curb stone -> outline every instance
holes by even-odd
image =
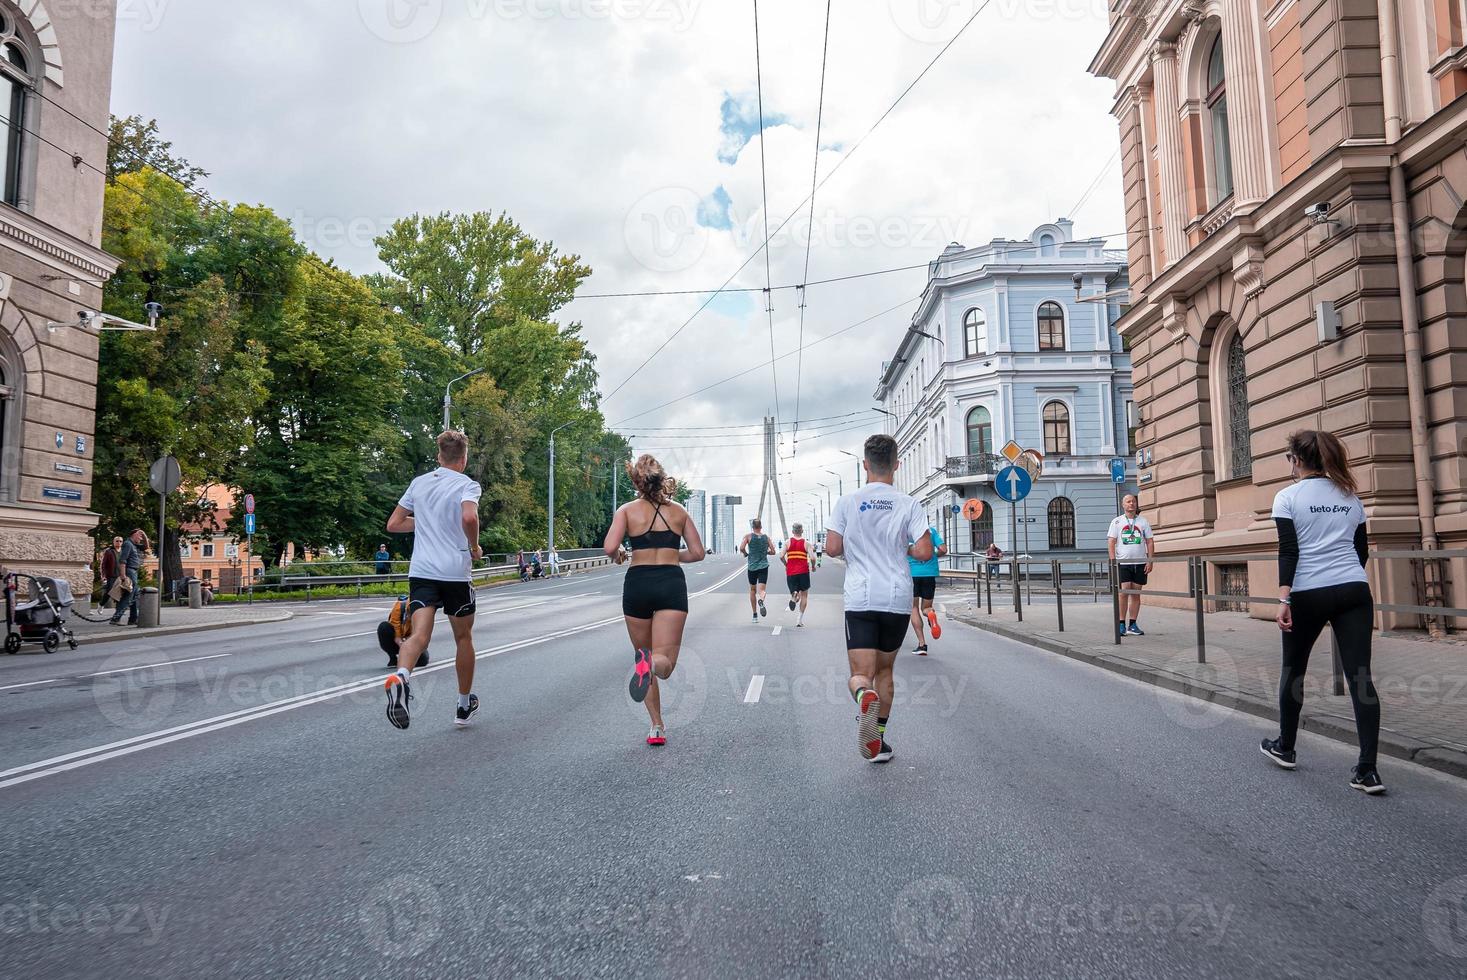
[[[1269,720],[1277,721],[1279,716],[1275,703],[1245,693],[1217,688],[1191,679],[1158,672],[1155,668],[1119,657],[1095,654],[1042,635],[1028,634],[1006,623],[993,623],[949,608],[946,615],[970,626],[1020,643],[1117,673],[1138,681]],[[1408,761],[1467,780],[1467,753],[1383,729],[1379,738],[1379,754]],[[1309,712],[1307,708],[1300,721],[1301,729],[1352,745],[1357,737],[1353,718]]]
[[[131,640],[139,640],[150,637],[176,635],[282,622],[294,618],[294,613],[287,611],[282,611],[268,616],[242,620],[174,626],[166,626],[141,630],[129,627],[120,627],[116,631],[90,636],[77,636],[78,647]]]

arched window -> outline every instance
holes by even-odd
[[[1244,346],[1240,335],[1235,333],[1230,340],[1226,353],[1228,422],[1229,426],[1229,479],[1251,476],[1252,459],[1251,450],[1251,428],[1249,418],[1249,403],[1247,389],[1247,372]]]
[[[984,511],[977,520],[970,522],[971,552],[980,553],[986,551],[988,547],[994,543],[994,514],[992,505],[985,504]]]
[[[14,356],[7,339],[0,331],[0,500],[13,502],[16,498],[20,460],[20,385],[22,378],[22,368],[18,357]]]
[[[1069,455],[1071,451],[1070,415],[1068,407],[1061,401],[1051,401],[1044,406],[1042,415],[1044,450],[1047,456]]]
[[[1039,244],[1039,251],[1041,256],[1053,256],[1055,253],[1055,240],[1053,236],[1049,234],[1040,235]]]
[[[969,456],[990,455],[993,451],[991,414],[987,408],[980,406],[971,410],[967,417],[967,451]]]
[[[1038,338],[1038,350],[1065,350],[1065,330],[1064,313],[1059,304],[1052,301],[1047,301],[1041,304],[1037,312]]]
[[[0,49],[4,50],[0,63],[0,131],[4,140],[4,164],[0,193],[7,204],[18,206],[21,199],[27,101],[35,82],[31,73],[34,62],[19,34],[15,16],[0,8]]]
[[[1207,91],[1205,98],[1210,123],[1211,143],[1215,199],[1211,202],[1214,207],[1233,193],[1233,182],[1230,149],[1230,135],[1225,71],[1220,34],[1214,41],[1208,58],[1206,79]]]
[[[973,308],[966,313],[964,319],[964,349],[966,358],[986,353],[987,342],[986,329],[986,318],[982,308]]]
[[[1056,497],[1048,504],[1048,540],[1050,549],[1073,549],[1076,545],[1075,513],[1073,503],[1066,497]]]

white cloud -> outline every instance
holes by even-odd
[[[263,203],[294,219],[310,246],[359,272],[378,268],[370,239],[395,217],[416,211],[503,209],[535,235],[583,256],[595,270],[588,293],[699,288],[720,285],[763,239],[758,136],[730,164],[720,162],[722,106],[729,95],[745,105],[755,83],[751,6],[698,0],[260,0],[248,6],[170,3],[157,18],[119,22],[113,112],[156,116],[177,150],[213,173],[207,185],[217,197]],[[927,262],[953,237],[971,243],[1023,234],[1072,207],[1116,148],[1111,85],[1084,72],[1105,31],[1105,6],[1096,0],[994,0],[960,40],[818,194],[810,269],[812,279]],[[833,8],[820,167],[827,175],[975,8],[974,0],[876,0]],[[824,4],[764,4],[760,8],[765,114],[783,122],[763,134],[772,228],[810,192]],[[739,447],[776,403],[768,367],[624,427],[739,425],[692,440],[648,434],[636,444],[662,450],[671,470],[712,491],[758,496],[759,447]],[[769,359],[770,342],[761,293],[714,304],[604,408],[613,422]],[[801,416],[827,417],[868,408],[877,373],[907,321],[908,306],[806,352],[800,383]],[[564,315],[584,322],[608,392],[690,316],[702,296],[577,301]],[[809,289],[806,343],[920,293],[924,274],[914,271]],[[823,438],[804,440],[785,490],[810,488],[825,468],[848,474],[863,432],[826,429]],[[1081,236],[1122,231],[1118,172],[1115,167],[1075,220]],[[769,263],[775,284],[800,283],[805,260],[803,212],[777,238]],[[775,348],[782,355],[798,346],[796,292],[775,292]],[[697,207],[721,185],[729,196],[730,230],[696,226]],[[780,418],[794,417],[796,358],[778,361]],[[736,284],[762,287],[765,260],[756,256]],[[696,236],[684,250],[675,221],[681,208]],[[649,254],[649,219],[664,236]]]

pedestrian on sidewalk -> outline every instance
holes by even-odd
[[[472,691],[476,662],[472,633],[476,610],[476,597],[472,583],[472,562],[482,558],[478,507],[483,488],[465,473],[469,443],[462,431],[446,430],[437,437],[439,468],[412,481],[387,522],[386,530],[392,534],[414,533],[409,572],[410,631],[399,647],[397,671],[385,681],[388,721],[399,730],[409,728],[410,676],[430,642],[436,613],[441,607],[449,619],[455,642],[458,692],[455,726],[467,726],[480,701]]]
[[[1117,564],[1120,589],[1118,635],[1145,636],[1137,622],[1142,602],[1142,591],[1153,568],[1154,546],[1153,530],[1148,520],[1139,514],[1139,502],[1136,494],[1127,494],[1123,499],[1123,513],[1113,520],[1108,533],[1108,546],[1110,559]]]
[[[128,615],[128,626],[138,626],[138,597],[141,567],[144,551],[151,546],[148,537],[142,529],[135,529],[123,544],[118,557],[118,574],[117,581],[122,587],[113,616],[109,621],[111,625],[119,625],[124,612]]]
[[[1272,512],[1279,538],[1279,608],[1275,618],[1282,634],[1283,659],[1279,691],[1280,737],[1262,741],[1262,752],[1283,769],[1297,768],[1295,745],[1303,698],[1303,684],[1312,647],[1327,624],[1333,631],[1355,714],[1360,753],[1348,785],[1373,796],[1386,791],[1376,769],[1380,706],[1371,673],[1373,598],[1365,570],[1368,555],[1365,516],[1343,443],[1330,432],[1305,430],[1289,436],[1286,455],[1296,482],[1277,493]]]
[[[605,554],[619,566],[628,560],[621,543],[627,539],[631,548],[631,566],[625,575],[622,600],[625,625],[634,649],[634,672],[627,687],[633,701],[645,703],[651,725],[646,741],[649,746],[665,746],[666,734],[661,709],[660,681],[668,681],[676,667],[689,608],[686,579],[680,564],[703,561],[706,553],[699,531],[686,510],[672,499],[677,486],[654,457],[644,454],[628,470],[638,498],[618,508],[603,544]]]
[[[379,576],[389,575],[391,571],[391,556],[385,543],[381,543],[378,549],[374,556],[375,564],[375,574]]]
[[[107,547],[100,555],[99,565],[102,581],[102,593],[100,608],[106,609],[112,600],[109,594],[115,584],[118,573],[118,560],[125,540],[120,536],[115,536]]]
[[[892,482],[899,465],[896,440],[885,434],[868,437],[863,448],[868,483],[849,495],[842,496],[833,509],[827,532],[826,552],[834,558],[845,558],[844,602],[846,639],[850,672],[848,688],[858,706],[858,744],[861,757],[871,763],[889,763],[894,753],[885,737],[894,698],[894,664],[908,627],[913,583],[908,558],[928,562],[934,551],[931,534],[920,504],[910,496],[895,489]]]
[[[913,598],[911,606],[910,621],[917,638],[917,645],[913,653],[924,656],[928,655],[928,648],[924,633],[924,618],[930,627],[932,639],[940,639],[942,632],[933,606],[937,580],[940,573],[939,559],[948,553],[943,538],[934,525],[927,528],[935,550],[927,561],[919,561],[913,557],[908,558],[913,581]]]

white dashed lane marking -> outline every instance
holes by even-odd
[[[744,698],[744,703],[757,703],[762,692],[762,688],[764,680],[764,675],[753,675]]]

